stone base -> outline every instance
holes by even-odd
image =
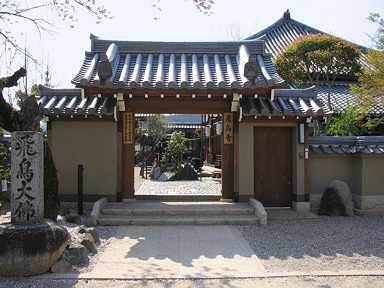
[[[5,276],[30,276],[47,272],[51,267],[59,258],[62,254],[67,244],[68,238],[68,234],[67,230],[50,221],[31,225],[14,225],[10,223],[0,224],[0,275]]]
[[[233,201],[233,199],[226,199],[222,198],[221,197],[220,202],[232,203]]]
[[[384,195],[380,195],[364,196],[357,194],[353,194],[353,201],[355,208],[363,210],[384,210]]]
[[[292,201],[292,206],[293,210],[297,211],[298,212],[310,212],[310,202],[300,202]]]
[[[317,209],[317,211],[320,207],[321,200],[322,196],[322,194],[311,194],[309,195],[310,205],[311,209]]]
[[[353,194],[352,196],[355,209],[364,210],[364,211],[371,210],[375,211],[375,210],[379,211],[384,210],[384,195],[363,196],[358,194]],[[321,200],[322,194],[310,194],[309,197],[310,197],[310,201],[311,209],[314,210],[318,210],[320,207]]]
[[[71,209],[77,211],[78,209],[78,202],[76,201],[74,202],[60,202],[60,205],[69,209]],[[91,210],[93,208],[94,202],[83,202],[83,209]]]

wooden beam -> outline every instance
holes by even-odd
[[[180,94],[180,97],[187,96],[191,97],[192,94],[196,94],[196,97],[202,96],[207,97],[208,94],[211,94],[212,98],[217,97],[223,98],[223,94],[231,95],[234,93],[240,93],[244,96],[257,94],[260,95],[270,95],[271,88],[277,88],[279,87],[260,88],[238,89],[166,89],[162,89],[138,88],[140,89],[108,88],[92,87],[77,85],[76,88],[84,88],[85,92],[83,93],[86,95],[109,94],[111,95],[119,93],[123,93],[126,95],[130,94],[137,95],[141,95],[143,98],[146,93],[149,95],[149,98],[156,97],[160,97],[161,93],[165,95],[165,97],[170,96],[176,97],[176,94]]]
[[[183,114],[220,114],[226,111],[230,111],[230,107],[231,103],[229,100],[218,100],[205,98],[203,99],[193,99],[189,96],[188,99],[178,98],[174,97],[173,99],[165,99],[159,98],[153,99],[147,99],[143,98],[139,99],[138,98],[126,99],[126,107],[134,109],[135,113],[154,113],[162,114],[166,113]]]

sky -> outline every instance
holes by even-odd
[[[291,18],[317,29],[360,45],[371,47],[372,43],[369,36],[374,34],[378,26],[366,19],[371,11],[379,13],[384,17],[384,0],[324,0],[320,1],[304,0],[278,0],[270,1],[248,0],[216,0],[211,10],[212,14],[208,16],[198,11],[193,5],[192,0],[160,0],[161,13],[150,6],[158,0],[97,0],[97,3],[104,4],[115,17],[111,20],[105,20],[100,24],[96,24],[95,18],[84,11],[80,11],[75,15],[78,19],[74,28],[70,28],[68,23],[62,21],[51,11],[43,15],[58,27],[53,34],[38,34],[33,26],[20,24],[14,27],[37,59],[42,63],[43,68],[37,69],[39,73],[30,72],[29,82],[40,83],[42,74],[48,64],[52,73],[52,86],[64,88],[73,88],[71,81],[76,75],[83,61],[85,51],[90,51],[91,42],[89,37],[91,33],[103,39],[117,40],[152,41],[226,41],[243,39],[269,26],[281,18],[286,10],[290,10]],[[33,68],[28,70],[37,70]]]

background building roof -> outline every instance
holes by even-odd
[[[287,10],[280,19],[271,25],[257,33],[250,36],[245,39],[248,40],[265,40],[266,44],[266,50],[272,54],[273,59],[275,59],[279,53],[283,50],[289,45],[300,37],[313,34],[328,34],[324,32],[295,20],[291,18],[289,10]],[[367,48],[362,46],[358,46],[361,50],[366,50]]]

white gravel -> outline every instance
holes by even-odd
[[[95,228],[98,233],[100,238],[99,242],[95,243],[97,248],[98,252],[97,254],[89,254],[88,260],[89,261],[81,265],[72,265],[72,269],[71,273],[84,273],[92,271],[98,260],[101,256],[107,247],[112,238],[116,234],[118,227],[116,226],[96,226]],[[59,215],[57,220],[57,224],[67,229],[70,234],[70,241],[79,242],[81,234],[76,233],[81,225],[72,223],[67,223],[63,217]],[[91,210],[84,210],[84,215],[81,216],[81,223],[89,223]],[[76,211],[71,210],[71,214]]]
[[[142,184],[140,188],[134,195],[221,195],[221,179],[217,178],[201,178],[201,180],[170,181],[147,180]]]
[[[384,270],[384,216],[356,216],[352,218],[344,217],[331,217],[323,216],[316,219],[294,220],[270,220],[267,226],[241,226],[239,229],[268,272],[285,272],[300,271],[304,272],[319,271],[366,270]]]

